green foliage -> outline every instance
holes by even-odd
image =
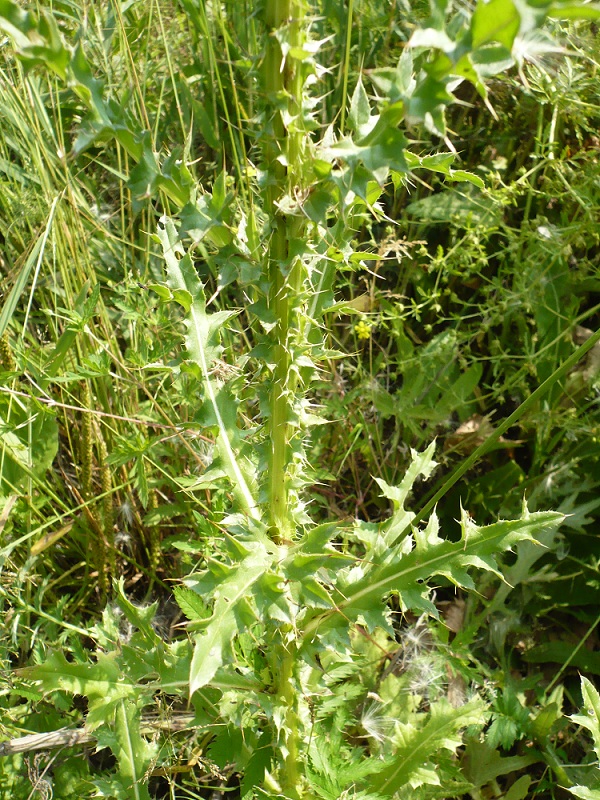
[[[569,110],[580,101],[566,66],[555,67],[557,91],[539,59],[566,58],[550,19],[598,19],[595,4],[493,0],[468,9],[442,2],[389,14],[363,3],[355,25],[352,8],[268,0],[259,8],[188,1],[171,10],[131,4],[85,9],[69,3],[36,16],[8,0],[0,0],[0,26],[14,44],[2,74],[8,109],[0,166],[8,190],[0,201],[2,219],[25,216],[8,231],[7,249],[18,261],[0,318],[3,367],[11,382],[0,397],[6,574],[5,600],[16,620],[2,655],[26,701],[33,682],[52,711],[45,729],[80,722],[115,759],[114,768],[56,770],[55,790],[137,800],[180,791],[202,797],[216,784],[246,797],[499,797],[501,778],[539,763],[579,797],[597,797],[597,786],[569,773],[553,739],[562,720],[563,689],[511,678],[514,647],[522,664],[556,661],[595,672],[594,654],[563,642],[538,643],[523,634],[525,608],[553,608],[567,569],[551,558],[564,545],[557,528],[564,523],[584,538],[595,507],[593,469],[599,455],[592,428],[598,333],[577,334],[575,325],[593,317],[594,252],[585,240],[597,203],[597,165],[584,153],[590,175],[574,188],[574,165],[558,156],[561,117],[582,151],[592,118]],[[539,107],[533,146],[467,142],[473,130],[485,129],[491,109],[502,133],[513,139],[517,120],[496,99],[506,85]],[[173,576],[179,580],[172,593],[187,622],[185,635],[161,619]],[[121,577],[99,623],[96,611],[106,588],[105,563]],[[457,605],[466,596],[464,622],[444,627],[443,604]],[[25,796],[16,757],[4,771],[14,796]],[[183,737],[167,720],[188,704],[194,709]],[[512,800],[526,796],[532,778],[524,774],[504,792]],[[343,506],[317,501],[326,479]],[[515,64],[521,83],[494,79]],[[586,681],[583,706],[593,708],[596,690]],[[67,590],[80,610],[67,622]],[[557,491],[546,491],[549,477],[562,472]],[[149,712],[167,722],[160,739]],[[576,417],[583,402],[590,413],[581,426]],[[584,547],[583,568],[598,574]],[[164,32],[180,23],[192,36]],[[22,97],[32,98],[35,115],[23,108]],[[552,192],[566,205],[553,213]]]
[[[569,787],[569,791],[576,796],[585,800],[596,800],[600,795],[600,770],[597,765],[600,758],[600,726],[599,722],[600,706],[600,695],[588,679],[581,677],[581,688],[584,714],[578,714],[571,717],[573,721],[588,730],[592,736],[594,752],[597,758],[595,769],[587,772],[585,785],[577,785]]]

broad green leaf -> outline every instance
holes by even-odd
[[[60,77],[65,78],[70,57],[70,53],[63,44],[56,21],[51,14],[43,13],[37,21],[31,12],[23,12],[18,5],[10,0],[0,0],[0,30],[4,31],[14,40],[17,52],[27,69],[39,64],[45,64]]]
[[[207,619],[211,614],[201,596],[191,588],[183,586],[174,586],[173,591],[177,603],[188,620],[193,621],[199,621]]]
[[[32,38],[34,38],[36,25],[35,20],[31,12],[26,12],[11,0],[0,0],[0,28],[12,38],[16,46],[20,49],[30,46]]]
[[[540,760],[540,756],[534,753],[521,756],[503,756],[486,740],[480,741],[476,736],[468,740],[461,762],[462,770],[469,781],[477,788],[485,786],[499,776],[517,772]]]
[[[17,398],[13,401],[7,395],[0,395],[0,495],[7,495],[24,485],[27,478],[32,478],[42,480],[55,459],[58,449],[58,425],[54,414],[46,407],[40,406],[33,400]]]
[[[576,786],[568,787],[569,792],[582,800],[600,800],[600,789],[592,789],[585,786]]]
[[[103,98],[104,82],[94,77],[92,70],[86,58],[80,41],[75,48],[70,64],[74,84],[77,92],[88,108],[90,108],[96,119],[103,126],[112,127],[112,120]]]
[[[113,774],[108,777],[99,778],[95,778],[92,782],[96,790],[96,796],[106,798],[109,800],[130,800],[130,796],[118,776]],[[106,746],[111,747],[108,743]]]
[[[481,189],[485,188],[485,183],[480,177],[470,172],[463,170],[450,170],[449,177],[450,180],[456,182],[469,182]]]
[[[189,198],[192,180],[185,164],[176,164],[173,153],[165,162],[161,171],[150,134],[125,112],[120,102],[103,99],[103,82],[95,77],[79,42],[74,48],[65,44],[54,17],[43,12],[37,21],[32,14],[23,12],[10,0],[0,0],[0,28],[13,38],[18,56],[28,68],[39,64],[55,72],[79,96],[90,112],[84,121],[74,144],[74,152],[78,153],[95,142],[116,138],[137,164],[131,172],[130,182],[134,195],[134,206],[159,189],[164,190],[179,206],[183,206]]]
[[[468,185],[461,189],[455,188],[415,201],[407,206],[408,213],[419,219],[430,221],[449,222],[456,219],[461,220],[471,219],[478,224],[492,225],[499,219],[501,211],[482,194],[474,188]]]
[[[589,650],[576,644],[563,641],[550,641],[536,646],[525,652],[524,659],[530,663],[544,663],[551,662],[559,664],[569,663],[573,667],[592,674],[600,676],[600,653]]]
[[[523,775],[517,779],[504,796],[504,800],[525,800],[529,793],[529,787],[532,781],[532,777],[529,775]]]
[[[512,0],[490,0],[490,2],[483,2],[479,0],[471,19],[472,47],[474,49],[491,42],[497,42],[504,46],[510,51],[520,28],[521,18]]]
[[[240,790],[241,800],[249,800],[254,797],[254,790],[262,785],[265,775],[265,771],[270,769],[272,761],[274,757],[274,749],[271,740],[269,731],[263,731],[254,748],[251,756],[250,756],[243,772],[243,777],[241,781]]]
[[[139,709],[134,700],[120,700],[116,709],[114,730],[103,730],[98,732],[98,742],[100,746],[109,746],[117,760],[119,778],[129,800],[150,800],[150,796],[147,786],[147,771],[158,750],[157,746],[147,741],[140,733],[140,727],[141,717]]]
[[[448,53],[455,49],[455,42],[449,37],[447,33],[441,30],[433,28],[417,28],[406,46],[414,49],[419,48],[424,48],[428,50],[433,50],[438,49]]]
[[[573,3],[568,1],[566,2],[558,2],[551,5],[547,12],[549,17],[557,19],[583,19],[596,20],[600,19],[600,3]]]
[[[139,697],[140,688],[125,679],[114,653],[110,654],[98,653],[96,664],[78,664],[68,662],[62,652],[54,652],[49,655],[43,664],[23,668],[17,673],[25,678],[39,682],[44,691],[62,690],[74,695],[80,695],[88,698],[88,713],[86,724],[89,730],[93,730],[100,725],[112,720],[118,702],[124,699]]]

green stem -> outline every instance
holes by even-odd
[[[346,114],[346,105],[348,94],[349,63],[350,59],[352,32],[353,6],[353,0],[348,0],[348,7],[346,25],[346,32],[344,56],[343,69],[343,77],[341,99],[341,103],[340,130],[343,136],[345,126]]]
[[[294,683],[294,672],[297,656],[292,644],[287,647],[283,646],[281,655],[278,690],[278,696],[287,709],[285,720],[285,747],[286,751],[280,774],[281,787],[286,797],[294,799],[300,797],[300,784],[301,780],[299,766],[298,735],[297,694]]]
[[[275,317],[273,360],[275,364],[270,398],[268,480],[267,496],[271,535],[278,541],[293,540],[294,532],[290,498],[291,468],[293,457],[292,438],[296,434],[293,423],[297,378],[293,365],[294,351],[299,338],[299,314],[302,303],[300,297],[304,282],[304,268],[300,256],[291,252],[291,243],[300,239],[305,222],[301,217],[283,213],[280,206],[283,199],[294,198],[301,188],[304,139],[300,124],[290,131],[284,124],[280,110],[283,97],[286,101],[288,118],[300,117],[302,105],[302,76],[300,63],[289,57],[284,58],[276,32],[286,36],[291,48],[302,46],[302,7],[299,0],[266,0],[265,15],[268,31],[266,51],[263,67],[266,93],[269,106],[264,152],[266,164],[265,210],[272,224],[267,257],[267,272],[269,283],[269,306]]]
[[[276,542],[293,541],[295,530],[292,487],[294,463],[294,439],[299,435],[295,421],[298,372],[294,362],[302,345],[305,272],[300,242],[304,241],[306,224],[303,216],[290,207],[300,198],[305,181],[304,172],[305,133],[302,129],[303,76],[301,61],[290,55],[303,47],[303,0],[265,0],[267,40],[263,70],[266,101],[264,148],[266,189],[264,193],[265,213],[271,224],[265,271],[269,282],[268,303],[275,323],[272,333],[273,380],[270,389],[270,412],[267,424],[269,439],[267,491],[266,505],[271,535]],[[282,794],[291,800],[300,800],[302,780],[299,748],[300,724],[295,671],[298,657],[292,629],[284,626],[277,631],[278,642],[273,651],[272,670],[277,701],[280,705],[284,722],[281,732],[279,778]],[[285,39],[290,49],[285,56],[279,43]]]

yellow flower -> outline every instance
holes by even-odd
[[[353,327],[356,333],[359,340],[368,340],[371,335],[372,326],[367,323],[363,320],[361,320]]]

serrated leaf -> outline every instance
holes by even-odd
[[[244,749],[244,733],[241,729],[235,728],[230,725],[226,725],[221,727],[208,747],[208,753],[211,759],[219,768],[223,769],[232,764],[238,768],[242,761],[242,753]]]
[[[381,479],[375,478],[382,492],[382,495],[394,503],[395,512],[388,524],[384,527],[383,534],[384,541],[388,546],[392,546],[400,535],[406,531],[415,514],[405,510],[404,504],[416,481],[420,477],[427,481],[437,465],[433,458],[435,450],[435,440],[421,454],[411,449],[411,462],[399,487],[392,487]]]
[[[217,444],[226,472],[232,483],[236,497],[245,511],[257,519],[259,515],[256,504],[244,466],[236,454],[232,443],[239,435],[235,425],[235,406],[219,402],[219,393],[211,376],[212,366],[220,351],[218,336],[220,330],[227,320],[238,312],[226,311],[207,314],[204,291],[191,259],[180,244],[175,226],[172,220],[163,217],[158,228],[158,239],[162,245],[171,289],[186,292],[193,299],[186,322],[188,330],[186,344],[191,357],[200,369],[208,402],[212,410],[218,431]]]
[[[141,688],[125,679],[120,667],[115,660],[115,654],[98,654],[96,664],[77,664],[68,662],[61,652],[50,653],[43,664],[23,668],[16,673],[21,676],[39,683],[45,691],[62,690],[72,694],[88,697],[89,709],[86,723],[89,730],[93,730],[100,724],[111,720],[117,704],[121,700],[138,696]]]
[[[115,776],[104,778],[97,778],[92,781],[92,783],[98,793],[97,796],[107,798],[110,800],[128,800],[128,795],[126,790],[119,778]]]
[[[450,180],[456,182],[468,182],[482,189],[485,189],[485,183],[479,176],[464,170],[450,170],[449,177]]]
[[[114,581],[114,585],[116,601],[119,607],[127,619],[133,626],[139,630],[145,642],[151,646],[156,644],[161,641],[152,624],[158,608],[158,601],[145,607],[135,605],[126,597],[124,589],[124,580],[121,576],[118,581]]]
[[[204,631],[195,637],[194,650],[190,671],[190,695],[211,681],[219,667],[223,664],[232,641],[238,630],[243,630],[248,613],[247,598],[253,586],[271,565],[274,556],[258,543],[253,545],[254,549],[235,569],[231,569],[226,579],[221,582],[215,592],[215,602],[212,615]]]
[[[395,739],[395,753],[393,761],[378,774],[371,778],[371,786],[382,794],[392,796],[409,782],[410,778],[442,749],[454,752],[462,743],[461,729],[470,725],[481,725],[486,721],[485,705],[479,698],[456,709],[446,701],[440,701],[432,706],[430,718],[421,729],[410,723],[398,724]]]
[[[487,740],[479,741],[475,738],[470,738],[461,761],[462,769],[466,777],[475,787],[480,788],[486,785],[500,776],[511,773],[515,773],[540,760],[540,756],[534,753],[521,756],[502,756]]]
[[[193,621],[198,621],[206,619],[210,616],[210,612],[206,605],[200,596],[189,587],[181,586],[174,586],[173,591],[177,603],[188,620]]]
[[[585,714],[572,715],[571,719],[575,722],[591,732],[593,738],[595,755],[600,761],[600,695],[591,682],[583,676],[581,676],[581,687],[583,703]]]
[[[333,589],[332,596],[337,608],[346,619],[356,620],[358,616],[382,608],[382,598],[391,592],[400,593],[414,591],[419,584],[425,584],[433,575],[443,575],[458,586],[473,588],[473,582],[468,570],[474,568],[488,570],[498,573],[496,557],[499,553],[512,548],[518,542],[527,539],[535,539],[535,534],[557,526],[563,521],[563,515],[552,512],[538,512],[525,518],[511,521],[500,521],[489,526],[479,527],[464,513],[462,520],[462,539],[458,542],[445,541],[437,536],[437,520],[431,520],[425,531],[415,535],[416,542],[411,552],[406,554],[403,543],[396,546],[383,564],[373,563],[363,566],[355,580],[350,580]],[[341,618],[328,620],[334,626],[343,622]],[[314,620],[307,625],[310,630],[319,623]]]
[[[241,800],[249,800],[253,795],[253,790],[261,786],[263,782],[266,770],[270,769],[274,754],[272,745],[268,731],[263,731],[244,770],[240,786],[240,792]]]

